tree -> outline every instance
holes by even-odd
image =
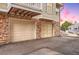
[[[68,30],[68,27],[73,24],[67,21],[66,21],[62,24],[61,29],[61,30],[65,31]]]

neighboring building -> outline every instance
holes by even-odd
[[[67,31],[71,33],[79,34],[79,23],[77,23],[73,24],[74,25],[69,26]]]
[[[59,36],[59,9],[62,5],[63,7],[63,4],[57,3],[8,3],[10,4],[6,3],[0,3],[0,43],[3,43],[16,42],[27,40],[37,39],[51,37],[55,36]]]

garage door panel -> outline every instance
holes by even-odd
[[[41,37],[43,38],[48,37],[52,37],[52,23],[51,23],[45,22],[47,23],[41,23]]]
[[[14,19],[13,24],[13,28],[12,35],[13,37],[12,42],[21,41],[34,39],[36,38],[35,35],[35,23],[33,22],[28,21],[30,22],[26,21],[28,22],[21,21],[15,21]]]

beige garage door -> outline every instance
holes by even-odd
[[[52,37],[52,24],[48,22],[44,22],[46,23],[42,23],[41,26],[41,37],[43,38],[48,37]]]
[[[31,21],[32,22],[28,21],[23,22],[25,21],[19,21],[13,20],[12,24],[13,22],[12,29],[12,42],[22,41],[27,40],[35,39],[36,38],[35,29],[35,23]]]

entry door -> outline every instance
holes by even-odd
[[[12,42],[22,41],[27,40],[31,40],[36,38],[35,33],[36,29],[35,31],[35,23],[33,22],[27,21],[23,22],[25,21],[18,21],[14,20],[13,23],[12,27],[13,25],[12,32]]]

